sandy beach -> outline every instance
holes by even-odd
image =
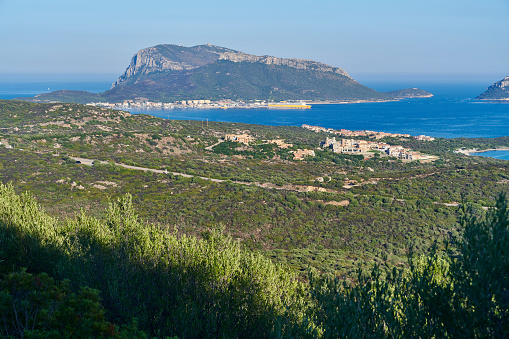
[[[474,153],[481,153],[491,151],[505,151],[509,150],[509,147],[498,147],[500,148],[486,149],[482,150],[476,149],[460,149],[456,150],[456,153],[461,153],[465,155],[471,155]]]

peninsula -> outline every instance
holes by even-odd
[[[284,100],[357,102],[362,101],[379,101],[398,100],[404,98],[429,97],[433,94],[417,88],[411,88],[387,92],[379,92],[363,85],[355,80],[343,69],[311,60],[281,58],[270,56],[257,56],[222,47],[208,44],[190,47],[176,45],[159,45],[143,49],[135,54],[126,70],[112,86],[110,90],[100,93],[64,90],[37,95],[33,98],[19,98],[26,101],[36,102],[113,103],[123,103],[129,101],[139,101],[171,103],[193,100],[205,100],[218,101],[222,100],[245,101],[263,100],[273,102]]]

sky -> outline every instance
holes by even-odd
[[[114,79],[124,72],[132,57],[138,50],[159,44],[179,44],[191,46],[209,43],[253,54],[316,60],[344,69],[356,79],[400,79],[414,77],[437,80],[458,79],[496,82],[509,74],[509,0],[429,0],[425,1],[405,0],[336,0],[332,1],[272,0],[241,1],[221,0],[189,0],[185,1],[161,0],[86,0],[0,0],[0,77],[16,77],[60,75],[75,75],[86,78]]]

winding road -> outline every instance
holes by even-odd
[[[128,169],[144,171],[148,171],[160,174],[169,174],[182,176],[188,178],[194,177],[199,178],[203,180],[208,180],[219,183],[230,181],[233,183],[242,185],[253,186],[283,190],[290,190],[300,192],[304,192],[312,190],[325,191],[325,189],[316,187],[309,189],[313,186],[302,186],[290,185],[278,186],[274,184],[270,183],[248,182],[235,181],[205,177],[176,172],[169,172],[166,170],[161,170],[129,165],[124,164],[115,162],[114,165],[122,167]],[[89,159],[78,157],[70,156],[70,158],[84,165],[92,166],[95,160],[103,164],[108,164],[108,161],[104,161]]]

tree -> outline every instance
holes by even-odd
[[[78,294],[72,292],[69,287],[69,281],[57,282],[45,273],[36,275],[28,273],[24,269],[5,275],[0,281],[0,335],[9,337],[45,338],[49,337],[70,338],[102,337],[118,338],[122,337],[139,338],[146,338],[146,334],[136,329],[136,322],[120,330],[115,324],[108,322],[105,318],[105,310],[101,303],[98,290],[85,287],[81,288]]]

